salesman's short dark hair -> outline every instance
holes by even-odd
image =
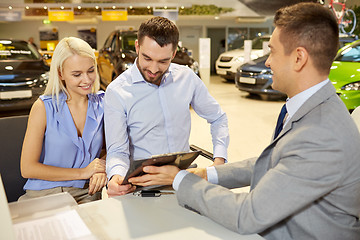
[[[179,33],[178,29],[174,23],[168,19],[163,17],[154,17],[142,23],[138,31],[138,39],[140,46],[145,36],[146,37],[148,37],[154,40],[162,47],[169,44],[172,44],[174,52],[177,48],[179,39]]]
[[[339,31],[337,22],[334,14],[328,9],[317,3],[305,2],[279,9],[276,13],[274,19],[274,23],[281,31],[280,40],[286,50],[285,54],[291,54],[289,53],[298,47],[304,47],[312,58],[318,70],[324,73],[329,73],[330,68],[338,50],[339,42]]]

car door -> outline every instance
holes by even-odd
[[[102,85],[105,85],[105,87],[113,80],[114,72],[114,59],[116,55],[116,52],[118,52],[118,44],[117,40],[118,36],[116,32],[115,32],[109,36],[105,43],[103,48],[99,51],[98,63],[100,76]]]

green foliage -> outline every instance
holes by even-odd
[[[234,11],[234,9],[232,8],[226,8],[218,7],[214,5],[191,5],[193,6],[189,8],[179,9],[179,15],[217,15],[225,13]]]

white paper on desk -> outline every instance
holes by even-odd
[[[18,223],[13,225],[16,237],[17,240],[33,240],[72,239],[97,239],[92,234],[81,218],[75,209],[59,213],[51,216],[39,219]]]

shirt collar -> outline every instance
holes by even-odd
[[[299,93],[293,97],[287,99],[286,106],[288,114],[288,118],[286,119],[290,119],[303,104],[315,93],[330,81],[327,79]]]

